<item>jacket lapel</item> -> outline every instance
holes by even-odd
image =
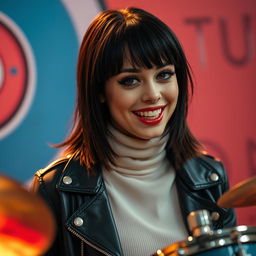
[[[187,217],[190,212],[204,209],[209,211],[210,213],[217,212],[220,214],[220,218],[216,221],[213,222],[214,229],[220,228],[224,218],[227,213],[227,209],[219,207],[216,202],[219,197],[223,192],[221,186],[225,182],[224,177],[223,169],[221,164],[209,156],[203,156],[191,159],[185,162],[182,166],[177,172],[176,178],[177,190],[179,196],[179,200],[184,222],[190,235],[191,233],[187,221]],[[218,180],[213,181],[210,177],[213,173],[218,176]]]
[[[69,193],[73,193],[68,195],[74,203],[72,213],[67,215],[66,226],[71,232],[81,238],[84,242],[106,255],[121,256],[123,255],[121,246],[111,209],[104,183],[103,181],[101,169],[98,167],[95,168],[95,174],[89,175],[83,166],[80,165],[78,161],[73,160],[68,163],[61,176],[57,188],[61,191]],[[69,177],[68,178],[70,184],[66,184],[62,182],[68,179],[63,177]],[[67,197],[66,193],[63,193],[63,197]]]

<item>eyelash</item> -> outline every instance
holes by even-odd
[[[168,70],[163,70],[165,71],[161,71],[157,76],[158,77],[161,75],[168,75],[168,77],[166,78],[162,78],[162,79],[167,81],[176,73],[174,71]]]
[[[124,78],[119,81],[118,81],[122,86],[129,87],[135,86],[139,81],[140,83],[140,79],[138,77],[134,76],[129,76]],[[160,79],[162,81],[169,81],[171,78],[175,73],[174,71],[168,70],[164,70],[158,73],[160,74],[157,75],[157,79]],[[160,76],[161,76],[164,75],[164,78],[160,78]],[[137,82],[134,83],[135,79]],[[167,79],[166,77],[167,74]]]
[[[130,77],[126,77],[122,79],[119,81],[118,81],[122,86],[129,87],[133,86],[137,83],[133,83],[134,81],[135,79],[138,83],[139,81],[139,79],[138,78],[133,76],[128,76]],[[129,82],[133,81],[132,83]]]

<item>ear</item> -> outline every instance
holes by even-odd
[[[99,99],[100,103],[104,103],[106,99],[105,100],[105,96],[101,94],[100,96],[99,94]]]

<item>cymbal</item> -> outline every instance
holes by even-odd
[[[218,201],[217,204],[222,207],[229,208],[252,206],[256,205],[256,176],[251,178],[250,178],[243,181],[237,184],[228,191],[221,196]]]
[[[42,255],[49,247],[52,243],[55,235],[55,230],[56,230],[54,218],[50,210],[44,201],[37,195],[29,192],[19,183],[5,176],[0,175],[0,255],[11,256],[18,256],[22,252],[22,256],[31,256]]]

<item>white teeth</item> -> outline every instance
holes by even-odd
[[[155,118],[157,116],[161,113],[161,109],[156,109],[158,110],[151,111],[137,112],[135,113],[138,115],[142,117],[150,117],[148,118],[153,117]]]

